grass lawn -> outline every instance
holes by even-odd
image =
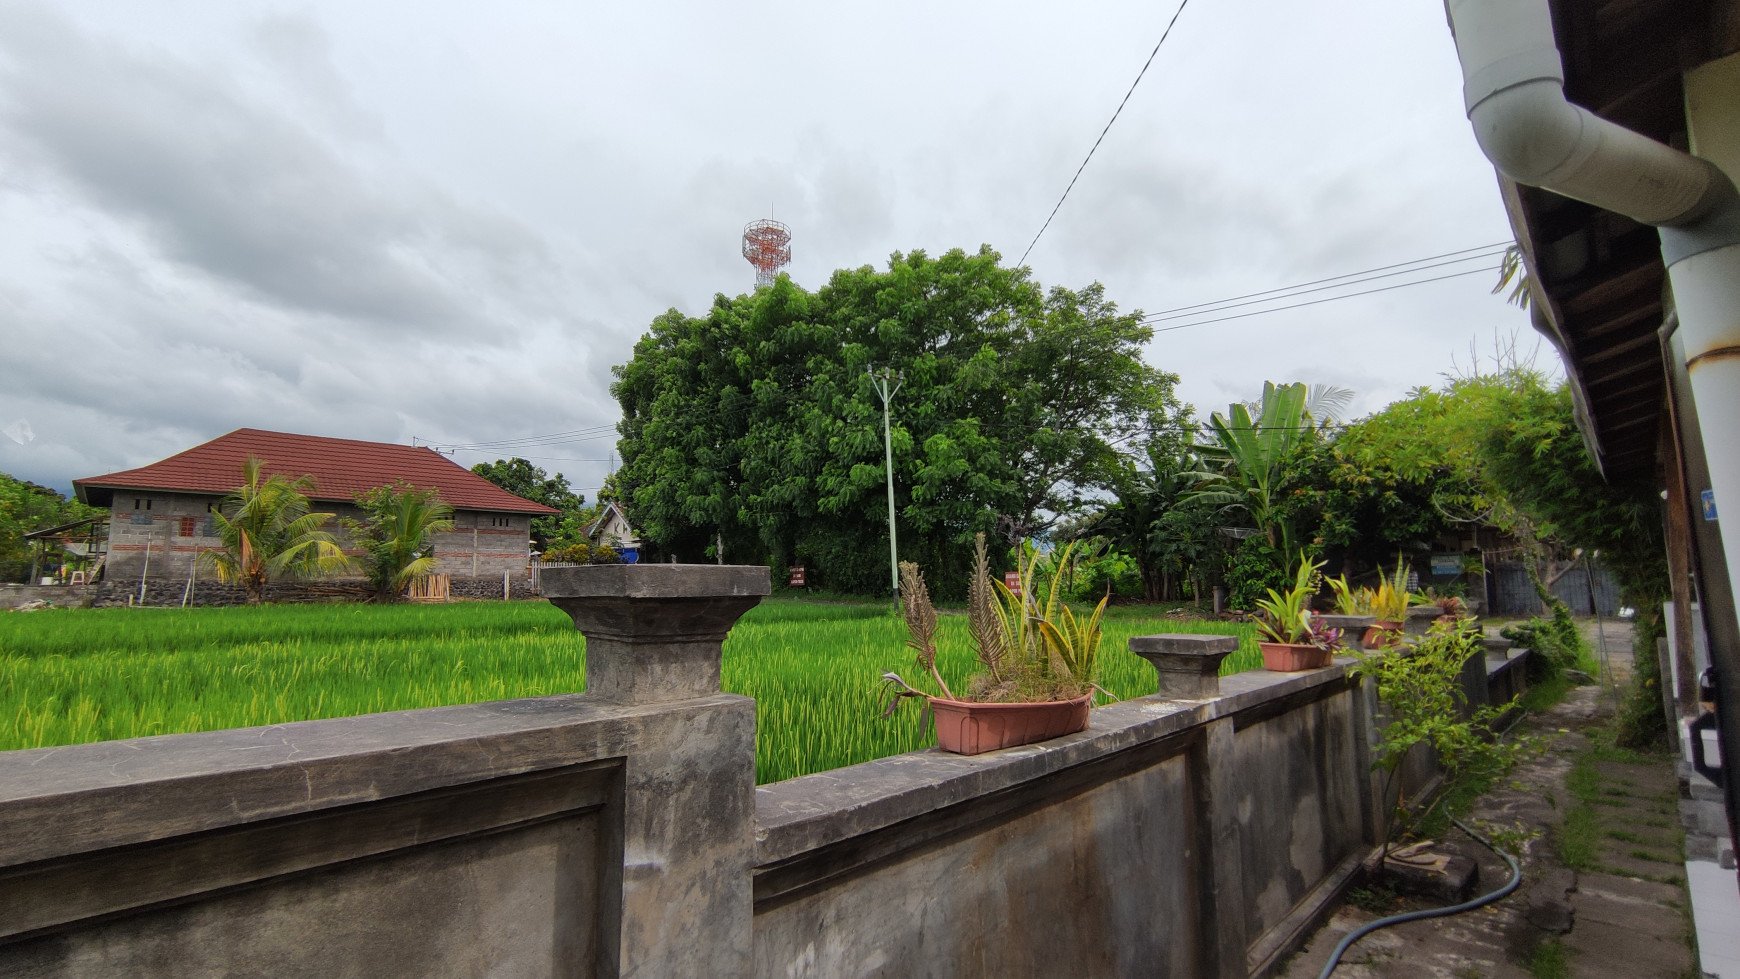
[[[61,610],[0,616],[0,751],[580,691],[584,688],[584,643],[565,614],[543,602],[482,602],[445,605],[305,605],[223,609]],[[912,673],[903,624],[883,605],[826,605],[771,599],[747,614],[724,646],[724,687],[757,699],[757,774],[764,783],[929,746],[935,739],[914,703],[886,721],[877,717],[876,678],[889,668]],[[1122,609],[1106,622],[1101,685],[1121,698],[1152,694],[1156,681],[1150,665],[1127,651],[1129,637],[1158,632],[1211,632],[1241,635],[1243,647],[1226,662],[1224,673],[1260,666],[1251,626],[1147,617]],[[973,665],[964,616],[941,616],[939,661],[950,684],[963,681]]]

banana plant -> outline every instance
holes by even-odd
[[[1289,470],[1302,448],[1317,430],[1306,407],[1308,387],[1301,383],[1281,385],[1266,381],[1260,413],[1254,418],[1244,404],[1230,404],[1228,416],[1215,412],[1209,422],[1215,444],[1202,446],[1202,455],[1219,468],[1194,476],[1197,488],[1188,499],[1217,506],[1224,512],[1243,510],[1266,536],[1271,547],[1280,548],[1290,562],[1297,552],[1291,526],[1278,511],[1289,482]]]

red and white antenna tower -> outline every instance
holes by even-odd
[[[756,269],[756,287],[772,285],[782,268],[790,263],[791,253],[790,245],[791,231],[784,223],[771,219],[763,219],[748,223],[743,234],[742,254]]]

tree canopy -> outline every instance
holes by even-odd
[[[553,545],[574,544],[583,539],[582,527],[596,517],[596,507],[587,507],[584,495],[574,491],[563,473],[551,474],[524,458],[515,458],[475,464],[471,471],[503,489],[520,497],[558,509],[562,514],[534,517],[530,525],[531,537],[538,550],[546,551]]]
[[[1001,529],[1006,539],[1043,534],[1060,516],[1077,511],[1123,471],[1119,446],[1178,416],[1174,376],[1145,365],[1139,349],[1152,336],[1137,312],[1121,313],[1100,286],[1044,289],[987,247],[976,252],[894,254],[887,268],[842,269],[813,294],[783,278],[750,296],[718,297],[704,316],[689,317],[673,309],[654,320],[612,388],[623,409],[617,491],[642,537],[683,558],[709,558],[720,540],[728,561],[805,563],[826,586],[867,592],[885,589],[888,573],[882,406],[867,371],[889,369],[904,377],[890,416],[901,557],[918,561],[936,581],[964,580],[974,533]]]
[[[74,499],[68,499],[50,488],[0,473],[0,581],[23,580],[31,565],[29,547],[23,538],[25,534],[104,514],[104,510],[86,505]]]

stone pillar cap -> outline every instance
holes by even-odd
[[[600,598],[657,599],[768,596],[771,592],[770,575],[767,566],[635,563],[542,569],[540,577],[540,591],[544,598]]]
[[[1241,643],[1238,637],[1218,634],[1157,634],[1133,637],[1129,641],[1129,649],[1138,655],[1152,653],[1178,655],[1214,655],[1235,652]]]
[[[1362,627],[1372,625],[1377,621],[1376,616],[1368,615],[1321,614],[1315,617],[1318,621],[1332,628],[1339,628]]]

